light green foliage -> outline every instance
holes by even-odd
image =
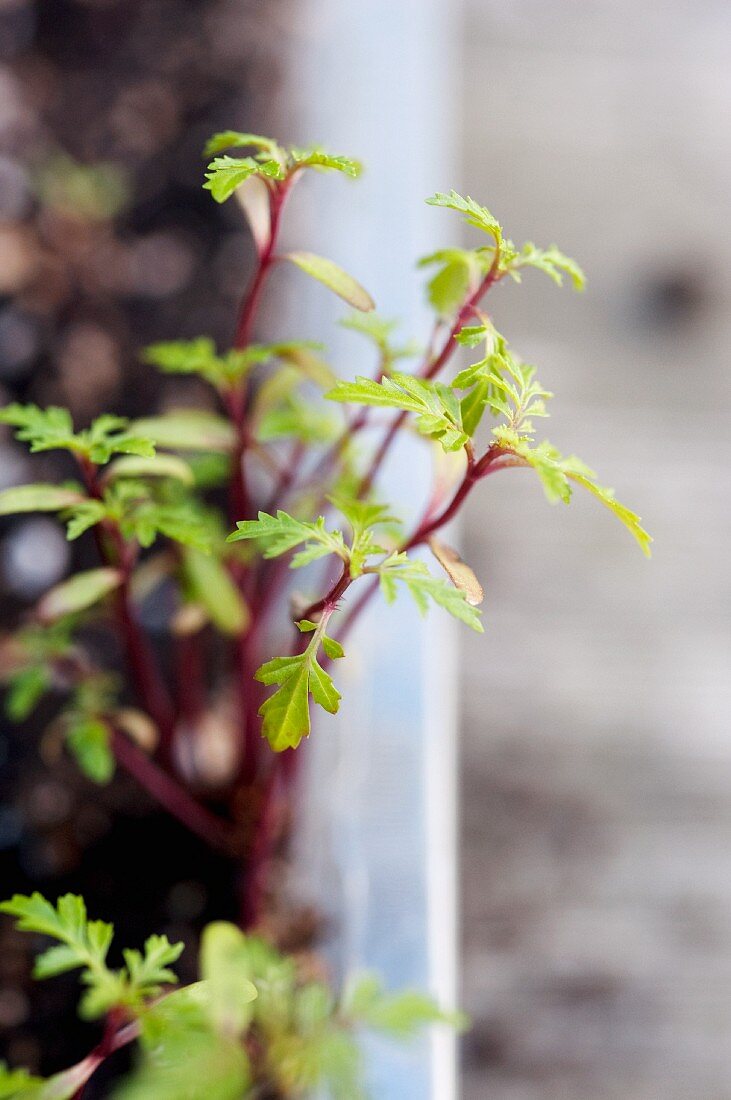
[[[204,157],[212,157],[226,149],[237,148],[256,148],[257,156],[265,160],[275,160],[283,164],[287,156],[284,150],[272,139],[259,135],[229,130],[214,134],[207,142],[204,151]]]
[[[29,443],[31,452],[64,449],[83,456],[93,463],[102,464],[107,463],[113,454],[132,454],[150,457],[154,455],[154,446],[151,440],[128,431],[129,422],[126,418],[108,414],[97,417],[87,429],[75,433],[71,416],[67,409],[52,406],[44,410],[33,404],[12,404],[0,409],[0,423],[7,423],[16,429],[16,437],[21,441]]]
[[[321,515],[314,523],[297,519],[280,509],[275,517],[260,511],[257,520],[237,521],[237,530],[228,536],[227,542],[255,539],[259,541],[264,558],[275,558],[304,543],[304,548],[292,559],[291,568],[297,568],[333,553],[347,562],[348,554],[341,532],[327,530],[324,519]]]
[[[461,307],[468,296],[475,291],[481,278],[489,270],[494,258],[494,248],[485,248],[470,250],[455,247],[440,250],[419,260],[419,267],[436,267],[436,272],[427,284],[427,296],[430,304],[441,317],[446,318],[450,317]]]
[[[289,392],[276,404],[263,411],[257,423],[256,437],[259,442],[266,443],[285,438],[296,439],[309,444],[324,444],[332,441],[339,435],[341,428],[339,422],[317,405],[296,393]]]
[[[568,275],[575,290],[582,291],[585,287],[585,275],[578,264],[559,250],[555,244],[545,249],[538,248],[531,242],[526,243],[520,251],[516,251],[511,241],[506,241],[501,254],[500,269],[511,276],[517,282],[521,282],[521,268],[532,267],[542,271],[558,286],[563,286],[563,277]]]
[[[485,358],[458,373],[451,386],[456,390],[471,389],[470,393],[461,403],[463,418],[467,418],[473,432],[486,408],[494,415],[504,417],[506,425],[510,430],[530,436],[534,431],[531,418],[548,416],[545,403],[552,395],[535,379],[535,368],[522,362],[510,352],[503,337],[488,325],[472,327],[459,335],[466,346],[471,346],[483,336],[489,346]]]
[[[174,478],[189,486],[195,483],[194,475],[189,463],[174,455],[166,454],[157,454],[152,458],[129,456],[122,457],[113,461],[105,472],[105,479],[107,483],[122,478],[144,479],[149,477],[158,478]]]
[[[78,573],[50,589],[41,600],[37,609],[38,617],[45,622],[51,622],[62,617],[83,611],[95,605],[120,586],[124,577],[120,570],[109,567],[100,567]]]
[[[112,162],[80,163],[65,155],[57,154],[50,157],[35,176],[34,182],[40,198],[44,204],[71,218],[92,222],[105,221],[114,217],[127,205],[130,193],[126,174],[121,165]]]
[[[376,540],[374,529],[387,527],[391,530],[400,526],[400,520],[390,513],[388,506],[339,494],[332,494],[329,499],[347,520],[351,528],[352,536],[349,551],[349,564],[350,576],[354,579],[361,575],[368,558],[375,555],[388,553],[386,549]]]
[[[310,167],[321,171],[334,170],[354,178],[360,175],[362,168],[360,163],[346,156],[330,154],[317,146],[306,148],[291,148],[290,157],[293,164],[298,168]]]
[[[218,630],[227,635],[234,636],[241,634],[250,623],[250,614],[246,602],[231,577],[223,561],[212,554],[205,554],[195,548],[185,548],[182,553],[183,572],[191,598],[205,609],[208,617]]]
[[[83,899],[77,895],[67,894],[59,898],[55,906],[37,892],[30,896],[16,895],[9,901],[0,903],[0,911],[15,917],[19,930],[41,934],[59,942],[44,951],[35,959],[34,976],[39,979],[50,978],[75,969],[81,969],[81,981],[87,988],[80,1005],[80,1014],[85,1018],[93,1019],[103,1015],[115,1006],[123,1006],[134,1012],[140,1011],[146,999],[157,996],[165,985],[173,984],[178,980],[169,967],[183,951],[183,943],[170,944],[165,936],[152,936],[146,941],[143,954],[135,950],[124,952],[125,967],[119,970],[109,970],[106,960],[113,936],[113,926],[107,922],[88,919]]]
[[[212,339],[202,336],[191,340],[168,341],[154,344],[147,347],[142,354],[143,360],[169,374],[197,374],[219,390],[225,391],[235,383],[248,375],[256,366],[267,363],[274,359],[290,360],[298,351],[321,348],[320,344],[308,341],[294,341],[266,344],[252,344],[241,350],[233,349],[219,355]]]
[[[156,416],[141,419],[134,422],[134,429],[152,439],[157,446],[176,451],[227,453],[233,448],[235,441],[235,434],[231,424],[222,417],[205,410],[181,408]]]
[[[253,176],[257,176],[269,184],[273,181],[281,181],[301,170],[311,168],[320,171],[337,171],[353,178],[360,174],[361,165],[347,156],[330,154],[318,146],[285,150],[271,139],[257,135],[228,130],[214,135],[207,143],[204,152],[207,157],[214,157],[208,165],[204,187],[209,190],[216,201],[220,203],[226,201],[242,183]],[[227,149],[238,149],[243,150],[248,148],[255,150],[252,155],[237,157],[218,155]]]
[[[323,284],[357,310],[368,313],[375,308],[375,304],[367,291],[356,280],[333,261],[309,252],[297,251],[286,253],[285,258],[310,276]]]
[[[77,489],[50,484],[39,483],[13,487],[0,491],[0,515],[7,515],[34,512],[58,512],[85,499]]]
[[[565,457],[546,440],[535,446],[531,440],[503,428],[496,428],[493,432],[503,453],[513,455],[520,461],[516,464],[527,465],[533,468],[539,476],[547,498],[551,502],[561,501],[568,503],[571,497],[571,481],[578,483],[598,499],[624,524],[637,541],[645,556],[650,557],[651,536],[641,525],[640,517],[615,499],[613,491],[599,485],[596,481],[596,475],[576,456]]]
[[[118,526],[125,539],[136,539],[142,547],[150,547],[160,534],[173,541],[208,553],[218,533],[214,513],[204,507],[196,497],[187,494],[184,488],[171,483],[153,485],[134,479],[123,479],[115,482],[105,491],[103,501],[106,517]]]
[[[255,674],[256,679],[267,686],[278,685],[277,690],[265,700],[258,710],[263,719],[262,734],[276,752],[296,747],[310,732],[309,695],[320,706],[330,713],[337,713],[341,696],[335,688],[331,678],[318,662],[318,654],[321,643],[329,658],[343,657],[343,652],[339,644],[325,635],[324,631],[329,615],[325,613],[318,624],[304,620],[297,625],[302,632],[312,632],[312,638],[303,653],[271,659],[260,667]]]
[[[254,175],[267,179],[284,179],[284,172],[280,163],[275,160],[260,160],[249,157],[238,158],[225,155],[215,157],[209,164],[205,175],[206,181],[203,185],[204,189],[209,190],[217,203],[224,203],[241,184]]]
[[[110,746],[110,731],[106,722],[99,718],[76,715],[69,716],[66,734],[66,741],[82,772],[95,783],[103,785],[109,782],[114,774],[115,766],[114,758]]]
[[[459,402],[452,388],[440,382],[418,378],[412,375],[395,372],[389,377],[383,378],[380,382],[360,376],[352,382],[341,381],[325,396],[332,401],[391,408],[417,413],[416,426],[420,433],[438,441],[446,452],[462,449],[469,437],[463,426]]]
[[[393,603],[397,595],[399,582],[408,589],[422,614],[427,612],[430,600],[438,605],[477,632],[484,632],[480,611],[467,601],[464,591],[441,579],[433,576],[423,562],[412,560],[404,553],[394,553],[377,567],[381,591],[387,603]]]
[[[395,362],[401,359],[410,358],[417,354],[419,350],[418,345],[411,343],[400,345],[393,343],[393,335],[398,326],[399,322],[395,320],[387,320],[374,311],[366,313],[356,312],[348,315],[339,322],[342,327],[362,334],[374,344],[380,353],[380,366],[383,373],[388,373]],[[336,383],[334,377],[330,385]]]
[[[499,248],[502,238],[502,227],[486,207],[482,206],[469,197],[463,197],[452,189],[448,194],[438,193],[426,200],[429,205],[444,207],[462,213],[466,223],[491,235]]]
[[[412,1038],[426,1025],[441,1023],[461,1031],[467,1026],[468,1020],[462,1013],[444,1011],[429,997],[418,991],[409,990],[392,993],[384,991],[381,981],[376,974],[366,973],[355,976],[346,986],[341,1005],[341,1012],[363,1026],[401,1040]]]
[[[42,626],[34,624],[21,628],[4,646],[0,663],[0,678],[7,687],[5,699],[5,711],[10,719],[17,722],[26,719],[36,707],[45,693],[54,685],[54,663],[68,653],[72,646],[71,635],[74,623],[70,617],[60,622]]]
[[[199,962],[200,980],[181,989],[166,991],[177,979],[171,968],[182,952],[182,944],[170,944],[165,936],[150,935],[142,950],[124,949],[122,969],[109,970],[107,956],[113,936],[112,924],[88,919],[83,899],[70,893],[60,898],[55,906],[37,893],[0,904],[0,910],[16,918],[19,929],[58,941],[36,958],[35,977],[48,978],[79,968],[86,990],[80,1010],[86,1018],[96,1018],[115,1008],[139,1023],[140,1041],[135,1070],[113,1094],[117,1100],[242,1100],[253,1086],[257,1094],[280,1094],[300,1100],[315,1094],[329,1100],[365,1100],[362,1056],[356,1035],[360,1029],[370,1029],[401,1040],[413,1036],[426,1025],[443,1022],[461,1028],[465,1019],[458,1014],[441,1012],[430,999],[416,992],[386,993],[372,975],[360,975],[348,982],[340,999],[322,982],[302,977],[294,959],[283,955],[261,938],[246,935],[229,922],[213,922],[203,930]],[[89,1079],[87,1059],[45,1081],[0,1063],[0,1100],[69,1100]]]

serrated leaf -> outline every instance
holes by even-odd
[[[565,457],[546,440],[534,447],[529,440],[506,430],[497,428],[493,432],[500,446],[509,454],[515,455],[524,464],[533,467],[540,478],[547,498],[552,503],[560,500],[568,504],[572,495],[570,481],[574,481],[589,491],[617,516],[634,537],[646,558],[651,556],[650,545],[653,539],[641,525],[640,517],[615,499],[613,490],[602,487],[597,483],[591,470],[575,456]]]
[[[9,488],[0,492],[0,515],[7,515],[39,511],[44,512],[58,511],[84,500],[83,496],[78,491],[51,484],[36,483]]]
[[[468,602],[463,591],[446,582],[434,577],[423,563],[409,559],[406,554],[400,553],[392,555],[378,567],[378,571],[381,590],[386,602],[392,603],[397,594],[397,584],[402,583],[407,587],[422,614],[428,610],[430,600],[442,607],[452,615],[477,632],[482,633],[484,629],[480,620],[480,612]]]
[[[133,949],[124,949],[123,954],[131,987],[135,995],[142,997],[153,997],[159,994],[163,986],[177,983],[178,977],[169,967],[182,955],[184,947],[183,942],[170,943],[167,936],[153,934],[145,941],[144,952]]]
[[[237,530],[227,537],[228,542],[253,539],[260,541],[263,547],[263,556],[267,558],[277,557],[299,545],[305,544],[305,550],[294,558],[291,567],[298,567],[325,555],[334,554],[347,561],[347,551],[340,531],[327,531],[322,515],[313,523],[296,519],[280,509],[275,517],[260,511],[257,520],[237,521]]]
[[[323,284],[356,309],[367,313],[375,308],[375,304],[366,290],[351,276],[333,261],[305,251],[289,252],[284,257],[310,276]]]
[[[430,205],[448,208],[463,214],[466,222],[472,226],[490,234],[499,245],[502,238],[502,229],[498,222],[486,207],[482,206],[469,197],[464,197],[452,190],[448,193],[437,193],[425,201]]]
[[[323,644],[325,619],[316,626],[309,644],[303,653],[272,659],[258,669],[254,678],[266,685],[278,684],[279,688],[260,705],[259,712],[263,719],[262,734],[276,752],[296,747],[310,732],[309,694],[315,702],[330,713],[337,713],[341,697],[328,674],[317,661],[319,646]],[[341,647],[333,640],[328,639],[330,655],[338,657],[343,655]],[[309,626],[305,620],[299,629],[308,630]]]
[[[123,574],[118,568],[103,567],[81,572],[51,589],[41,600],[37,608],[38,617],[45,622],[50,622],[63,616],[83,611],[97,603],[119,587],[123,580]]]
[[[360,376],[352,382],[341,381],[325,396],[333,401],[399,409],[417,414],[416,426],[421,433],[438,440],[445,451],[460,450],[469,438],[463,429],[459,404],[452,389],[438,382],[418,378],[412,375],[395,372],[389,377],[384,377],[380,382]]]
[[[129,423],[126,418],[108,414],[96,418],[88,428],[79,432],[74,432],[72,419],[68,410],[58,407],[43,409],[31,404],[26,405],[14,404],[0,410],[0,421],[15,426],[18,440],[30,443],[31,452],[64,449],[83,455],[96,464],[105,464],[114,453],[135,454],[150,456],[154,455],[154,445],[150,439],[134,435],[128,431]]]
[[[255,174],[264,178],[283,179],[284,173],[281,164],[274,159],[260,161],[251,157],[236,158],[226,155],[216,157],[208,164],[203,188],[209,190],[217,203],[224,203],[241,184]]]
[[[150,437],[158,446],[172,450],[228,453],[233,448],[235,441],[235,433],[230,423],[222,417],[208,411],[189,409],[175,409],[165,414],[141,419],[134,422],[133,427],[138,431]]]
[[[107,508],[104,502],[96,499],[88,499],[81,502],[66,510],[63,517],[66,522],[67,540],[72,541],[78,538],[89,529],[102,521],[107,515]]]
[[[360,163],[346,156],[329,154],[320,147],[315,146],[306,149],[294,148],[290,150],[291,159],[294,165],[299,168],[309,167],[320,170],[334,170],[354,178],[361,174],[362,168]]]
[[[516,281],[520,281],[520,269],[527,266],[543,271],[558,286],[562,286],[564,274],[570,277],[574,290],[581,291],[585,288],[586,279],[583,271],[577,263],[560,251],[556,245],[551,245],[545,249],[538,248],[531,242],[526,243],[519,253],[512,248],[511,242],[507,242],[507,255],[502,259],[501,268],[513,277]]]
[[[279,160],[283,161],[285,154],[279,145],[272,139],[259,135],[231,130],[227,130],[212,135],[206,143],[203,155],[208,158],[230,148],[242,148],[253,147],[257,149],[268,159]]]

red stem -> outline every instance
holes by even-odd
[[[156,764],[120,730],[112,729],[112,748],[116,760],[150,795],[174,817],[213,848],[230,856],[236,848],[231,827],[222,819],[211,813]]]
[[[498,270],[500,251],[496,248],[494,260],[489,270],[476,289],[466,300],[459,310],[450,328],[441,350],[435,358],[427,362],[425,369],[420,372],[420,376],[429,380],[439,373],[454,353],[457,346],[455,338],[484,295],[499,278]],[[387,429],[368,470],[361,482],[358,491],[358,497],[365,496],[369,492],[378,473],[408,413],[405,411],[398,414]]]
[[[130,592],[130,582],[133,560],[130,550],[116,525],[105,522],[101,531],[98,525],[94,532],[100,556],[105,563],[122,569],[124,579],[115,594],[115,613],[125,644],[127,658],[139,697],[145,709],[159,728],[161,749],[168,755],[174,733],[175,717],[172,699],[158,667],[153,649],[137,617]],[[99,485],[96,467],[84,456],[79,461],[89,495],[100,500],[102,495]],[[104,537],[105,532],[113,544],[113,554]]]

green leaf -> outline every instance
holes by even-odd
[[[43,409],[31,404],[22,405],[15,403],[0,409],[0,423],[6,423],[16,428],[16,436],[18,440],[29,443],[31,452],[35,452],[57,448],[74,448],[75,438],[71,415],[67,409],[54,406]]]
[[[334,440],[340,432],[340,426],[338,422],[310,400],[305,400],[296,395],[290,394],[277,406],[265,409],[259,419],[256,434],[257,441],[268,442],[285,438],[297,439],[307,443],[323,444]]]
[[[205,177],[206,181],[202,186],[210,192],[217,203],[224,203],[241,184],[254,175],[265,178],[282,179],[284,175],[283,169],[278,161],[273,159],[259,161],[251,157],[235,158],[226,155],[216,157],[209,163]]]
[[[490,234],[499,246],[502,239],[502,227],[486,207],[480,205],[469,197],[463,197],[452,189],[448,194],[438,193],[425,201],[430,205],[448,208],[463,214],[466,222],[472,226]]]
[[[350,551],[350,574],[353,579],[360,576],[368,558],[374,555],[387,552],[376,540],[374,529],[381,527],[395,528],[401,525],[399,519],[390,513],[387,506],[371,501],[366,501],[347,497],[342,494],[332,494],[328,498],[348,521],[352,531],[352,537]]]
[[[201,942],[201,976],[206,983],[209,998],[208,1007],[217,1032],[235,1039],[241,1036],[250,1023],[252,1015],[251,1003],[256,999],[257,991],[252,981],[247,940],[241,930],[231,923],[220,921],[206,925]]]
[[[324,635],[326,619],[323,615],[304,653],[291,656],[275,658],[267,662],[256,671],[255,678],[266,685],[278,684],[279,688],[260,705],[259,712],[263,719],[262,733],[276,753],[296,746],[310,733],[309,694],[317,704],[330,713],[337,713],[341,696],[335,688],[331,678],[318,663],[317,654]],[[342,656],[342,651],[337,642],[331,644],[331,656]]]
[[[490,325],[473,330],[485,337],[489,349],[485,358],[459,372],[452,382],[452,388],[459,390],[475,387],[461,402],[463,415],[474,429],[486,407],[496,416],[503,416],[507,430],[526,436],[534,433],[532,418],[549,416],[545,404],[553,395],[542,386],[535,376],[535,368],[522,362],[509,351],[505,339]]]
[[[0,421],[16,427],[16,437],[21,441],[29,443],[31,452],[64,449],[83,455],[96,464],[106,463],[113,454],[118,453],[144,455],[150,457],[154,454],[154,446],[150,439],[134,435],[127,430],[129,423],[126,418],[108,414],[103,415],[94,420],[88,429],[75,433],[70,413],[65,409],[53,406],[43,410],[37,406],[13,404],[0,409]]]
[[[259,135],[229,130],[214,134],[206,143],[203,155],[208,158],[230,148],[240,148],[255,147],[266,160],[272,159],[284,162],[285,156],[284,150],[272,139]]]
[[[230,423],[222,417],[206,411],[185,408],[172,410],[168,413],[135,421],[133,425],[134,429],[150,437],[158,446],[172,450],[228,453],[233,447],[235,442],[234,431]]]
[[[374,311],[366,313],[355,312],[341,319],[339,323],[344,328],[360,333],[373,343],[380,353],[382,361],[382,370],[388,371],[391,365],[398,360],[415,356],[419,351],[419,347],[414,342],[400,346],[393,344],[393,335],[398,325],[397,321],[384,318]],[[329,386],[334,385],[337,380],[334,376]]]
[[[491,326],[484,324],[470,326],[463,326],[459,332],[455,334],[455,340],[462,346],[472,349],[490,337],[494,331]]]
[[[231,578],[224,564],[213,555],[206,555],[195,549],[187,548],[183,551],[183,564],[186,579],[190,587],[193,599],[204,607],[210,619],[219,630],[226,635],[235,636],[241,634],[246,628],[250,620],[250,614],[241,594]]]
[[[77,491],[52,484],[37,483],[9,488],[0,492],[0,515],[7,515],[37,511],[44,512],[58,511],[82,501],[84,497]]]
[[[567,477],[575,481],[590,492],[621,521],[634,537],[646,557],[651,557],[651,551],[650,547],[653,540],[649,534],[641,525],[640,517],[615,499],[613,490],[599,486],[593,479],[586,477],[583,473],[573,472],[568,464],[572,461],[568,459],[564,466]]]
[[[351,980],[343,998],[342,1011],[357,1022],[373,1030],[380,1031],[402,1040],[409,1039],[428,1025],[442,1023],[462,1030],[468,1022],[462,1013],[443,1011],[433,999],[417,991],[385,992],[377,976],[366,973]]]
[[[559,250],[555,244],[545,249],[538,248],[531,242],[526,243],[520,252],[515,251],[511,242],[506,242],[506,249],[501,261],[501,269],[509,274],[517,282],[521,281],[520,269],[527,266],[541,270],[559,286],[563,286],[563,278],[566,274],[571,280],[574,290],[583,291],[586,281],[584,273],[578,264]]]
[[[531,466],[537,473],[542,483],[546,497],[552,503],[560,500],[568,504],[571,498],[571,481],[576,482],[589,491],[617,516],[634,537],[646,558],[651,556],[650,545],[653,539],[641,525],[640,517],[615,499],[613,491],[597,484],[594,473],[575,456],[565,457],[546,440],[535,446],[532,441],[506,429],[497,428],[492,431],[504,454],[513,455],[519,459],[520,464]]]
[[[166,454],[157,454],[152,458],[130,456],[117,459],[108,466],[105,477],[108,483],[120,478],[143,478],[151,477],[174,478],[188,485],[194,484],[194,476],[189,464],[177,456]]]
[[[66,521],[67,539],[72,542],[92,527],[99,523],[107,517],[107,508],[104,502],[96,499],[87,499],[65,510],[63,517]]]
[[[356,309],[365,312],[372,311],[376,307],[369,294],[360,284],[333,261],[305,251],[289,252],[284,257],[309,275],[322,283]]]
[[[152,934],[145,942],[143,954],[135,949],[124,949],[123,954],[131,988],[136,996],[142,998],[158,996],[164,986],[178,983],[177,975],[169,968],[183,953],[184,946],[182,942],[170,943],[167,936]]]
[[[292,161],[297,168],[311,167],[320,170],[335,170],[354,178],[360,175],[362,168],[360,163],[346,156],[329,154],[317,146],[302,149],[292,147],[290,154]]]
[[[198,374],[215,383],[220,382],[219,362],[214,341],[209,337],[201,336],[192,339],[160,342],[147,346],[141,353],[141,360],[169,374]]]
[[[400,409],[417,414],[416,427],[421,433],[439,441],[445,451],[453,451],[461,449],[469,438],[462,425],[459,403],[450,387],[438,382],[418,378],[412,375],[395,372],[389,377],[384,377],[380,382],[360,376],[354,382],[340,381],[325,397],[334,401]]]
[[[46,622],[50,622],[60,617],[85,610],[103,599],[120,586],[124,577],[120,570],[108,567],[102,567],[79,573],[54,587],[43,597],[38,605],[37,612],[40,619]]]
[[[110,731],[108,725],[102,719],[81,715],[70,715],[66,733],[66,741],[82,772],[95,783],[105,785],[111,780],[115,769],[115,761],[110,745]]]
[[[41,665],[33,665],[17,672],[11,679],[5,699],[5,710],[8,717],[15,722],[24,721],[36,707],[42,697],[51,685],[48,669]]]
[[[113,935],[113,926],[103,921],[88,921],[84,899],[77,895],[67,894],[59,898],[55,907],[37,891],[30,896],[16,894],[11,900],[0,903],[0,911],[15,917],[19,931],[42,934],[57,940],[65,947],[63,953],[53,947],[36,959],[35,976],[39,978],[53,976],[71,969],[85,967],[90,976],[105,971],[105,961]]]
[[[424,563],[409,559],[406,554],[398,553],[392,555],[378,567],[378,571],[381,591],[387,603],[391,603],[396,599],[398,582],[404,584],[410,592],[422,614],[427,612],[430,600],[437,604],[478,633],[484,632],[479,610],[467,601],[464,591],[432,575]]]
[[[5,1062],[0,1062],[0,1100],[38,1100],[40,1088],[44,1085],[44,1079],[30,1075],[25,1069],[9,1069]]]
[[[256,539],[261,542],[265,559],[277,557],[304,543],[304,549],[293,559],[291,566],[295,568],[333,553],[346,561],[348,556],[341,532],[326,530],[324,517],[320,516],[314,523],[296,519],[280,509],[275,517],[260,510],[257,520],[237,521],[237,530],[228,536],[227,542]]]

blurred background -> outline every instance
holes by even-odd
[[[320,73],[321,112],[347,130],[352,111],[360,134],[399,136],[375,88],[408,52],[410,69],[424,65],[417,108],[445,164],[430,189],[455,187],[489,205],[517,241],[555,242],[585,266],[590,286],[580,299],[534,275],[491,296],[494,320],[557,395],[546,432],[559,449],[580,454],[643,518],[656,539],[652,564],[591,498],[550,509],[530,475],[516,470],[489,481],[469,504],[462,531],[464,554],[486,587],[484,639],[459,637],[462,1003],[475,1022],[462,1050],[464,1100],[731,1100],[731,768],[728,605],[729,443],[722,415],[729,393],[729,152],[731,8],[721,0],[501,0],[390,0],[403,26],[394,40],[376,19],[366,46],[373,60],[351,71],[348,95],[328,89],[327,66]],[[207,331],[224,341],[252,253],[235,211],[214,206],[200,188],[200,147],[208,132],[233,125],[297,140],[295,58],[307,52],[313,70],[335,8],[302,0],[0,0],[0,396],[68,404],[82,421],[102,407],[133,413],[181,394],[142,383],[135,349],[152,340]],[[121,784],[103,808],[82,781],[39,764],[36,731],[4,731],[3,890],[28,879],[61,891],[88,874],[100,899],[128,897],[123,929],[159,906],[172,929],[227,912],[225,870],[213,868],[204,883],[188,875],[197,850],[175,828],[160,822],[150,860],[167,852],[166,875],[153,897],[138,853],[152,834],[134,793]],[[68,569],[68,547],[50,520],[20,517],[0,528],[3,615],[9,620]],[[46,991],[31,1009],[18,975],[20,947],[7,931],[0,966],[0,1023],[9,1028],[12,1061],[53,1061],[53,1041],[42,1051],[34,1027],[61,1011]],[[23,453],[0,439],[0,486],[15,484],[29,474]],[[440,28],[431,48],[449,68],[448,98],[413,43]],[[354,29],[337,24],[344,50]],[[35,477],[52,471],[34,461]]]

